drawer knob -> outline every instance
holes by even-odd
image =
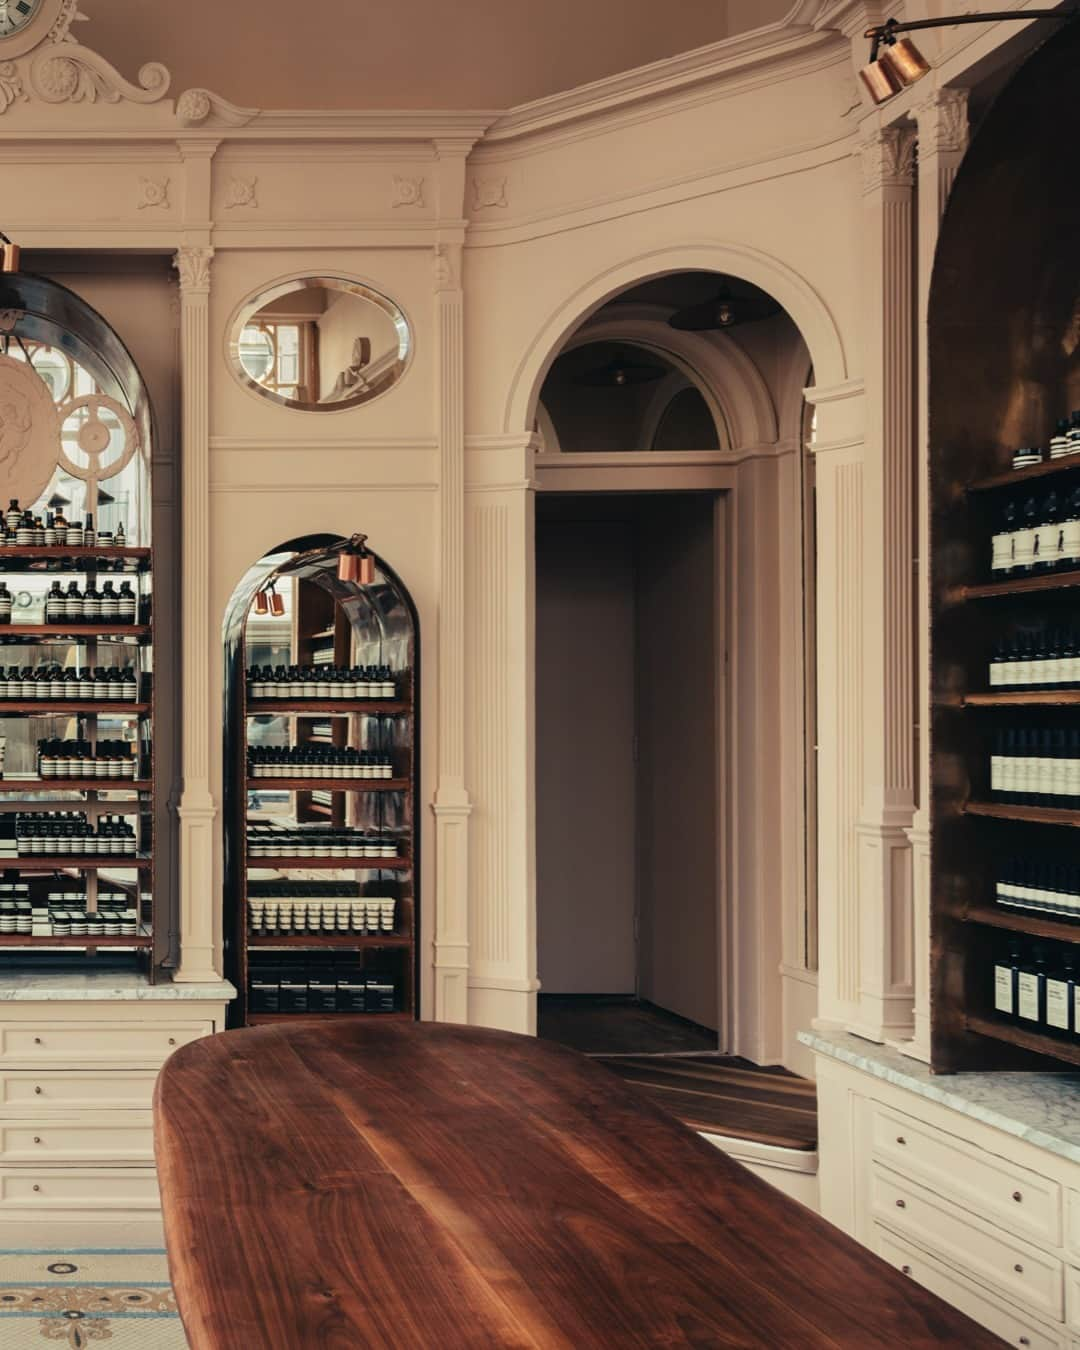
[[[901,1266],[901,1272],[905,1275],[911,1275],[911,1266],[906,1264]]]
[[[32,1188],[34,1192],[40,1192],[40,1184],[34,1184]]]
[[[896,1207],[903,1209],[906,1208],[906,1202],[902,1199],[897,1199],[895,1202]]]
[[[35,1045],[42,1045],[42,1038],[38,1037],[33,1038]]]
[[[1022,1264],[1016,1263],[1014,1266],[1014,1271],[1017,1273],[1023,1273],[1024,1268]]]
[[[896,1141],[898,1145],[906,1145],[906,1138],[903,1136],[897,1136]]]
[[[42,1095],[43,1089],[39,1086],[35,1086],[34,1091],[35,1095]]]
[[[1018,1203],[1022,1202],[1023,1197],[1021,1191],[1014,1191],[1012,1194],[1012,1200]]]
[[[33,1139],[34,1144],[38,1145],[41,1144],[41,1138],[36,1135]]]
[[[171,1037],[167,1039],[170,1046],[176,1046],[177,1042],[175,1037]]]
[[[1019,1345],[1024,1346],[1028,1346],[1031,1344],[1030,1339],[1026,1336],[1020,1336],[1018,1341]]]

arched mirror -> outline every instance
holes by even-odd
[[[390,389],[405,374],[414,344],[409,323],[399,307],[389,298],[367,285],[335,277],[313,276],[286,281],[256,295],[241,307],[230,326],[229,357],[232,369],[244,387],[280,406],[310,412],[339,412],[367,403]]]

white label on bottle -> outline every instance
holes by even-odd
[[[1065,786],[1064,795],[1071,798],[1080,795],[1080,760],[1073,758],[1068,758],[1063,761],[1066,767],[1065,772]]]
[[[1034,559],[1036,539],[1036,530],[1029,528],[1023,528],[1012,532],[1013,546],[1013,556],[1016,566],[1030,566]]]
[[[992,755],[990,762],[990,781],[991,791],[995,793],[1004,791],[1003,783],[1004,775],[1003,765],[1005,756]]]
[[[1073,1004],[1073,1026],[1080,1028],[1080,982],[1074,983]]]
[[[1010,794],[1017,792],[1017,758],[1013,756],[1002,756],[1001,771],[1002,792]]]
[[[1048,1025],[1064,1030],[1068,1030],[1069,1016],[1068,983],[1064,981],[1048,978],[1046,982],[1046,1020]]]
[[[1080,560],[1080,520],[1066,520],[1062,526],[1062,555],[1064,559],[1073,560]]]
[[[1054,796],[1061,797],[1068,795],[1068,772],[1067,767],[1068,761],[1063,757],[1058,756],[1052,759],[1051,791]]]
[[[1037,540],[1037,553],[1041,563],[1053,565],[1057,563],[1060,553],[1060,527],[1056,522],[1052,524],[1043,524],[1036,530]]]
[[[1038,1009],[1038,977],[1034,974],[1026,972],[1020,972],[1018,979],[1018,1013],[1021,1018],[1037,1022],[1039,1018]]]
[[[992,555],[991,568],[995,571],[1010,569],[1012,563],[1012,536],[1010,532],[1004,532],[992,536]]]
[[[989,683],[991,688],[999,687],[1005,683],[1005,668],[1007,663],[998,661],[990,663],[989,670]]]
[[[1011,1015],[1014,1013],[1013,1000],[1012,971],[1008,966],[994,965],[995,981],[994,1006],[996,1011]]]

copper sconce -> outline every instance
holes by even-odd
[[[338,577],[340,581],[361,585],[372,585],[375,581],[375,566],[374,557],[366,547],[367,535],[353,535],[346,545],[338,558]]]

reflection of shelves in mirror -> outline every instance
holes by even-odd
[[[91,937],[82,935],[71,937],[12,935],[6,934],[0,935],[0,948],[20,948],[30,951],[38,951],[54,948],[90,949],[100,947],[126,949],[150,947],[153,941],[152,934],[145,926],[140,933],[125,936],[97,935]]]
[[[251,870],[265,869],[278,871],[316,869],[336,869],[354,871],[408,870],[411,865],[410,860],[401,858],[380,858],[308,857],[273,857],[253,856],[248,854],[248,865]]]
[[[324,935],[313,934],[309,935],[248,935],[248,946],[263,949],[301,949],[316,951],[325,949],[366,950],[381,948],[398,948],[409,947],[412,942],[411,936],[397,934],[375,935],[328,934]]]
[[[147,702],[128,702],[117,700],[112,702],[56,701],[42,699],[12,701],[0,700],[0,717],[35,715],[41,717],[81,714],[94,714],[120,718],[150,715],[152,705]]]
[[[105,546],[89,548],[68,546],[26,547],[6,545],[0,547],[0,561],[15,561],[38,562],[52,560],[69,560],[93,566],[96,560],[137,560],[148,565],[152,555],[150,548]]]
[[[300,699],[296,700],[249,700],[247,704],[247,716],[252,716],[269,714],[290,715],[328,714],[341,716],[370,714],[407,714],[411,712],[411,704],[401,701],[364,700],[360,701]]]
[[[151,626],[143,624],[126,624],[102,625],[73,622],[69,624],[26,625],[20,624],[0,625],[0,640],[11,638],[61,638],[65,640],[92,640],[102,637],[125,637],[147,639],[151,636]]]
[[[300,778],[296,779],[266,777],[247,780],[247,791],[271,790],[294,791],[321,790],[335,792],[404,792],[410,790],[411,784],[408,779],[362,780]]]
[[[27,856],[0,858],[0,871],[41,872],[114,870],[119,871],[143,871],[151,869],[152,860],[148,855],[134,856],[115,855],[86,857],[78,857],[71,855],[31,855]]]

